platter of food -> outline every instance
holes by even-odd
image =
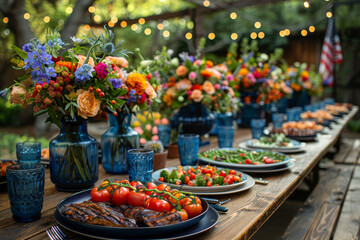
[[[6,167],[10,165],[15,164],[15,161],[11,160],[0,160],[0,184],[2,184],[6,183]]]
[[[119,236],[129,238],[153,236],[157,238],[161,236],[179,231],[183,232],[185,229],[197,224],[208,215],[209,209],[207,202],[191,194],[176,190],[171,191],[170,187],[163,184],[157,186],[153,183],[148,183],[146,187],[139,182],[132,182],[130,183],[126,180],[118,181],[106,180],[98,187],[73,194],[58,203],[56,213],[56,218],[59,223],[69,229],[90,235],[88,236],[106,238],[118,238]],[[209,215],[213,215],[212,211]]]
[[[287,137],[282,133],[278,133],[280,134],[272,134],[269,136],[264,136],[259,139],[253,139],[246,141],[246,146],[251,148],[262,149],[281,151],[282,150],[297,150],[303,147],[303,146],[300,141],[293,140]]]
[[[166,168],[155,171],[152,176],[155,183],[159,184],[163,183],[168,184],[171,188],[180,189],[184,191],[194,192],[199,193],[203,193],[222,192],[237,188],[247,182],[247,175],[239,171],[231,169],[223,168],[219,168],[215,166],[210,166],[208,165],[204,166],[196,166],[172,167]]]
[[[317,138],[317,131],[309,129],[299,129],[288,128],[284,129],[273,129],[271,130],[271,134],[282,133],[288,138],[299,141],[315,141]]]
[[[249,169],[267,169],[276,168],[280,166],[284,165],[290,162],[291,158],[281,153],[271,151],[253,150],[248,150],[237,148],[222,148],[220,149],[214,149],[202,152],[198,154],[198,159],[208,164],[211,164],[223,167],[235,168],[240,170],[245,171]]]
[[[277,168],[272,169],[268,169],[265,171],[262,169],[256,169],[246,170],[247,173],[276,173],[285,171],[291,169],[294,165],[295,163],[292,161],[287,164],[282,166],[281,166]]]

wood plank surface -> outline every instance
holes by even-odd
[[[352,149],[348,155],[345,159],[344,163],[349,164],[353,164],[357,162],[359,156],[360,148],[360,139],[356,139],[353,144]]]
[[[236,194],[226,195],[216,197],[221,200],[232,198],[226,205],[229,209],[228,214],[222,214],[219,222],[216,226],[213,231],[197,236],[196,239],[249,239],[266,221],[281,205],[319,162],[321,158],[336,141],[345,125],[354,115],[359,108],[354,107],[350,113],[339,121],[341,123],[333,126],[333,129],[326,130],[327,135],[320,135],[318,141],[307,144],[306,152],[301,154],[292,155],[296,160],[294,167],[289,171],[284,172],[272,175],[259,175],[264,179],[269,180],[269,185],[256,185],[248,191]],[[8,201],[6,192],[0,194],[0,216],[1,214],[0,223],[4,223],[4,225],[0,224],[0,239],[5,236],[10,236],[5,239],[49,239],[44,232],[49,226],[56,225],[53,213],[58,202],[72,193],[58,192],[49,179],[49,169],[46,170],[45,196],[41,219],[30,223],[25,224],[13,222],[12,217],[9,210],[10,206]],[[233,147],[237,147],[239,143],[250,138],[251,134],[250,129],[238,129],[235,134]],[[217,147],[217,137],[210,137],[210,145],[201,147],[200,151]],[[98,184],[105,178],[113,176],[106,173],[102,167],[100,167]],[[179,159],[167,160],[166,167],[179,165]],[[116,178],[127,178],[127,175],[117,175]],[[17,229],[24,229],[22,232]]]
[[[356,166],[354,174],[343,206],[341,212],[340,216],[333,239],[338,240],[358,240],[360,236],[359,237],[360,225],[360,206],[359,202],[360,196],[360,166]]]
[[[354,143],[354,139],[342,139],[339,152],[334,156],[334,162],[337,163],[344,163],[346,157],[347,157],[351,150]]]

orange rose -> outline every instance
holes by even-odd
[[[249,70],[245,68],[241,68],[238,74],[238,75],[245,76],[248,74]]]
[[[190,80],[186,79],[182,79],[184,80],[181,80],[177,83],[176,84],[175,88],[178,90],[190,90],[192,88],[192,84]]]
[[[181,65],[176,69],[176,74],[181,77],[181,76],[185,76],[187,74],[188,70],[185,66]]]
[[[201,91],[196,89],[197,90],[192,91],[191,96],[190,95],[191,99],[192,99],[196,102],[200,102],[203,98],[205,96],[203,96]]]
[[[100,102],[101,101],[96,98],[95,97],[94,92],[84,91],[86,90],[80,89],[77,92],[78,96],[77,99],[77,103],[79,107],[78,111],[78,115],[86,119],[88,118],[86,117],[94,117],[98,114],[100,107]]]
[[[149,82],[146,82],[147,85],[145,91],[146,94],[150,100],[154,99],[157,95],[154,89]]]
[[[128,66],[128,61],[123,57],[118,57],[109,56],[105,57],[105,60],[110,61],[110,62],[118,67],[120,67],[127,68]]]
[[[78,61],[78,67],[80,68],[84,63],[86,59],[86,56],[81,55],[77,55]],[[90,56],[87,64],[93,67],[95,66],[94,63],[93,57],[92,59]]]
[[[210,81],[205,81],[203,85],[203,89],[206,93],[211,95],[215,93],[215,89],[213,85]]]

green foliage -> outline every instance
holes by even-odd
[[[0,98],[0,125],[3,126],[20,126],[19,117],[20,112],[21,114],[22,108],[20,105],[14,105],[10,104],[7,100],[5,100],[2,98]]]
[[[360,120],[353,120],[349,121],[348,125],[347,125],[351,131],[356,132],[360,132]]]

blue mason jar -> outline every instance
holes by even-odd
[[[74,192],[93,187],[93,186],[98,179],[98,174],[99,170],[98,165],[98,143],[95,138],[90,136],[87,131],[87,120],[80,117],[76,117],[73,119],[67,115],[61,122],[62,124],[59,135],[52,140],[49,145],[50,159],[50,176],[51,180],[55,185],[57,189],[61,191]]]
[[[119,113],[117,117],[109,114],[110,128],[101,136],[102,152],[102,162],[104,169],[109,173],[122,174],[128,172],[127,152],[129,149],[140,148],[140,136],[136,131],[132,129],[130,125],[131,115]]]

